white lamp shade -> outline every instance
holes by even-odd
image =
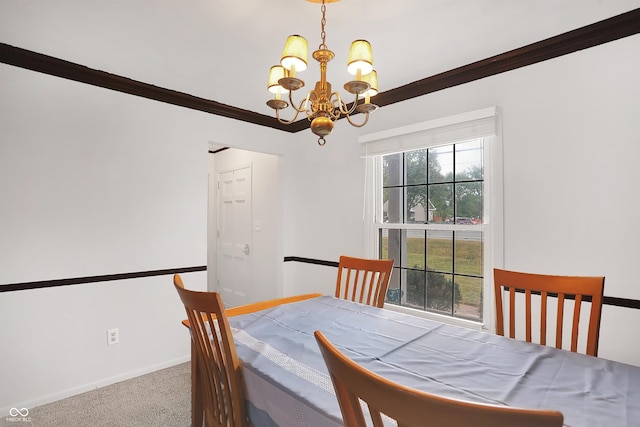
[[[348,60],[347,71],[351,74],[355,76],[358,74],[358,69],[363,76],[372,72],[373,68],[373,61],[371,45],[367,40],[354,40],[351,45]]]
[[[290,72],[293,66],[296,72],[306,70],[308,61],[308,46],[307,41],[304,37],[297,35],[292,35],[288,37],[284,47],[281,59],[281,65]]]
[[[279,84],[279,80],[285,76],[285,69],[281,66],[277,65],[270,68],[268,83],[268,89],[270,93],[277,94],[278,92],[283,93],[288,93],[288,90],[284,88]]]

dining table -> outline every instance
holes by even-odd
[[[227,310],[246,389],[247,410],[252,426],[330,427],[343,425],[341,413],[331,380],[314,336],[318,329],[344,354],[369,370],[398,383],[440,396],[480,403],[536,409],[558,410],[563,413],[565,427],[640,427],[640,367],[509,338],[383,308],[378,308],[325,295],[313,294],[270,301]],[[201,395],[193,367],[192,374],[193,398]]]

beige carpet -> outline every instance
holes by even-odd
[[[27,427],[53,426],[58,427],[84,427],[88,426],[101,427],[190,427],[191,416],[190,405],[190,364],[186,363],[138,377],[38,407],[29,410],[30,422],[10,422],[4,417],[0,418],[0,426]]]

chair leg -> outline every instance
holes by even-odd
[[[204,410],[203,399],[204,397],[202,387],[200,383],[200,375],[197,360],[197,355],[195,345],[192,340],[191,347],[191,393],[192,427],[201,427],[203,424],[203,414]]]

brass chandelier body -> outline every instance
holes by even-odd
[[[367,40],[357,40],[352,43],[349,56],[348,71],[355,76],[355,80],[345,83],[344,88],[355,97],[350,107],[343,101],[339,93],[332,91],[331,83],[326,80],[327,63],[334,58],[334,54],[326,45],[326,3],[339,0],[308,0],[309,2],[322,3],[321,37],[322,42],[312,56],[320,64],[320,80],[316,82],[314,89],[309,91],[304,99],[298,103],[294,102],[292,92],[304,87],[304,82],[296,77],[296,71],[305,71],[308,59],[307,41],[299,35],[289,36],[282,54],[281,65],[271,67],[269,77],[268,90],[276,96],[266,103],[276,111],[276,117],[280,123],[291,124],[296,120],[299,114],[304,113],[311,122],[310,127],[313,133],[319,137],[318,144],[322,146],[326,143],[325,138],[333,131],[334,121],[344,116],[352,126],[361,127],[368,122],[369,114],[375,111],[378,107],[370,102],[370,98],[378,93],[377,74],[373,67],[371,47]],[[295,112],[294,117],[287,121],[280,116],[280,112],[291,105]],[[365,115],[362,123],[355,123],[350,117],[357,112]],[[289,103],[280,97],[288,93]]]

